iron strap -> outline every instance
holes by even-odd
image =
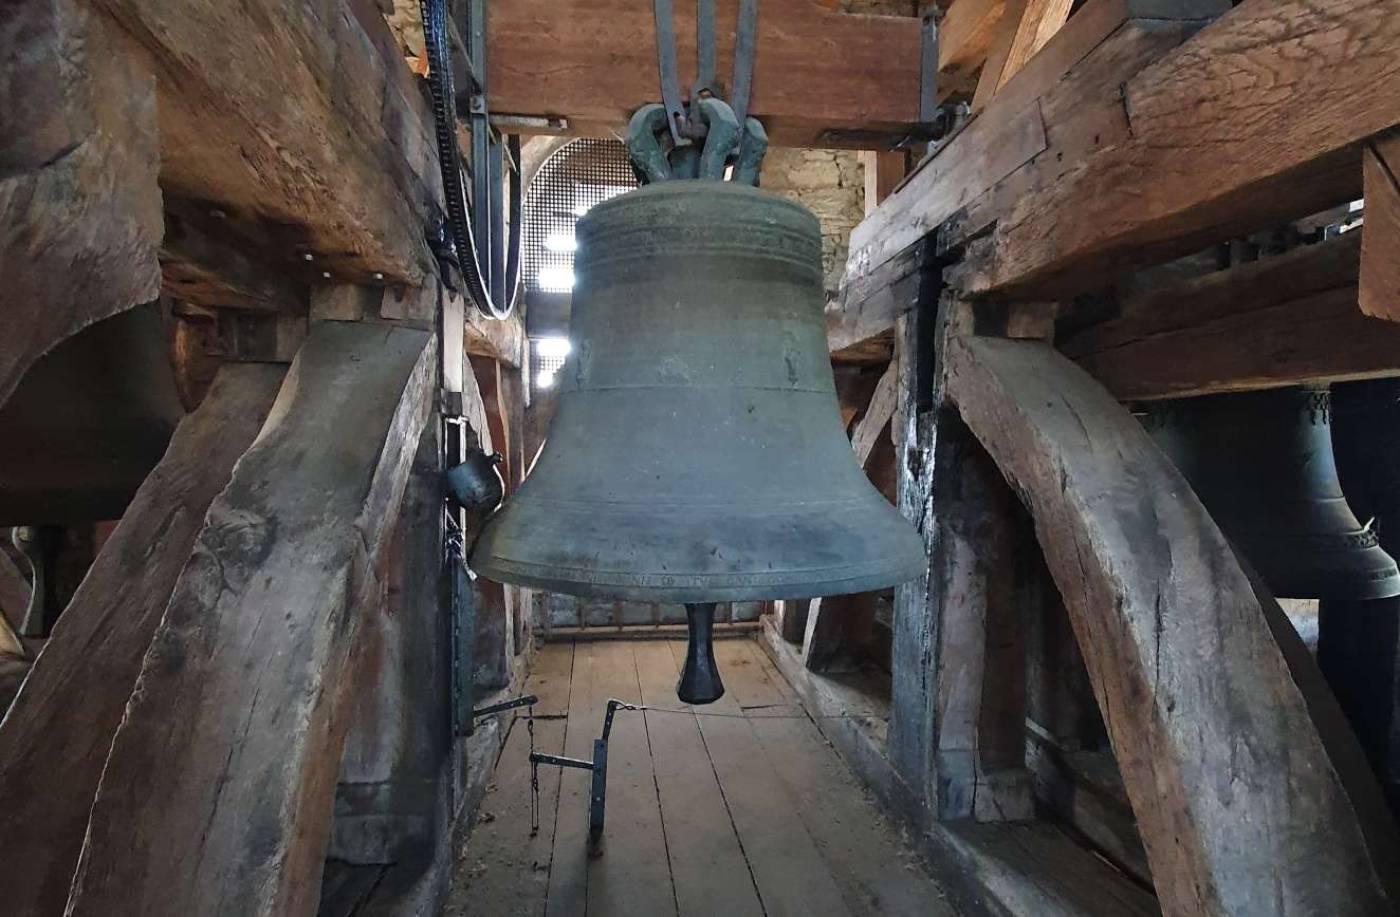
[[[666,110],[669,129],[676,147],[688,145],[689,140],[683,136],[682,129],[686,115],[681,99],[671,0],[653,0],[655,36],[663,104]]]

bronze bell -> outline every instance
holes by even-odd
[[[1343,496],[1332,449],[1329,396],[1326,387],[1296,387],[1253,392],[1209,396],[1150,404],[1145,422],[1155,441],[1177,465],[1222,530],[1250,562],[1277,597],[1371,600],[1400,594],[1400,573],[1394,560],[1380,547],[1374,528],[1359,522]]]
[[[912,578],[926,567],[922,540],[859,469],[841,424],[824,331],[820,232],[816,218],[801,205],[749,186],[702,180],[673,180],[650,185],[597,205],[579,223],[571,326],[574,348],[558,375],[558,399],[545,446],[532,473],[483,530],[472,555],[472,568],[489,578],[576,596],[688,604],[691,644],[678,692],[689,703],[711,702],[722,694],[709,643],[710,603],[852,593],[888,587]]]

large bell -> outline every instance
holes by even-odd
[[[1182,472],[1214,519],[1278,597],[1350,600],[1383,598],[1400,594],[1400,573],[1394,560],[1379,545],[1374,528],[1359,522],[1343,497],[1331,444],[1330,401],[1326,387],[1297,387],[1152,403],[1145,421],[1153,437]]]
[[[472,554],[473,569],[492,579],[573,595],[689,605],[692,645],[679,693],[690,702],[714,701],[722,692],[708,647],[709,603],[851,593],[888,587],[916,576],[926,565],[922,543],[912,528],[872,486],[856,463],[841,424],[824,332],[820,227],[805,207],[754,188],[724,182],[674,180],[651,185],[599,204],[580,221],[571,325],[574,349],[558,376],[559,395],[545,447],[529,477],[485,527]]]

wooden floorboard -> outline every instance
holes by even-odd
[[[726,696],[698,711],[696,718],[767,915],[848,915],[840,892],[797,810],[797,800],[769,764],[754,732],[752,720],[744,716],[739,698],[754,696],[758,691],[753,666],[730,665],[727,669],[721,661],[721,674],[726,684]],[[671,648],[679,663],[684,657],[684,645],[677,644]],[[720,644],[716,651],[717,660],[730,654]]]
[[[667,709],[645,713],[679,914],[684,915],[763,915],[763,911],[695,716],[668,711],[691,709],[677,700],[675,690],[679,667],[667,642],[634,643],[643,700],[647,705]],[[725,644],[749,641],[719,641]]]
[[[587,912],[588,853],[587,848],[587,812],[590,782],[588,772],[577,769],[562,769],[553,842],[546,911],[547,917],[570,917]],[[590,645],[578,644],[574,651],[564,747],[565,756],[591,760],[593,738],[599,734],[602,718],[594,712],[602,707],[593,690],[594,655]]]
[[[646,722],[639,711],[618,711],[612,730],[608,754],[606,822],[603,855],[590,862],[588,881],[588,914],[631,915],[650,917],[675,913],[675,902]],[[593,706],[599,729],[607,697],[634,703],[642,702],[633,649],[640,644],[628,640],[579,645],[593,654],[594,687],[606,696]]]
[[[510,735],[478,823],[457,862],[447,914],[650,915],[935,915],[954,914],[935,883],[821,736],[778,671],[751,639],[716,640],[716,654],[727,693],[717,704],[687,709],[673,692],[686,645],[679,641],[622,641],[548,645],[536,658],[527,690],[541,697],[535,711],[553,717],[536,720],[537,748],[590,759],[608,697],[641,702],[654,710],[617,712],[610,745],[605,841],[602,856],[589,859],[587,849],[588,772],[541,767],[543,821],[537,838],[529,838],[528,737],[520,720]]]
[[[539,770],[540,804],[538,832],[531,834],[530,734],[523,710],[511,726],[492,781],[493,786],[478,814],[478,820],[459,854],[452,890],[444,911],[445,917],[467,917],[489,911],[537,915],[545,913],[561,777],[559,768],[545,767]],[[523,692],[537,696],[534,745],[538,751],[563,755],[574,651],[572,643],[541,646],[533,659]]]

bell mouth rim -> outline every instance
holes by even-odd
[[[536,565],[493,558],[472,566],[473,572],[489,580],[585,598],[672,604],[771,600],[846,595],[892,588],[910,581],[925,572],[927,561],[923,553],[901,561],[884,558],[861,565],[864,569],[846,576],[834,575],[822,576],[819,571],[795,571],[784,574],[772,574],[766,582],[718,585],[737,576],[733,573],[677,574],[672,578],[686,581],[670,585],[654,585],[624,582],[625,574],[617,573],[618,579],[611,582],[593,580],[575,579],[532,572],[524,568]],[[540,564],[540,568],[558,572],[559,567]]]

